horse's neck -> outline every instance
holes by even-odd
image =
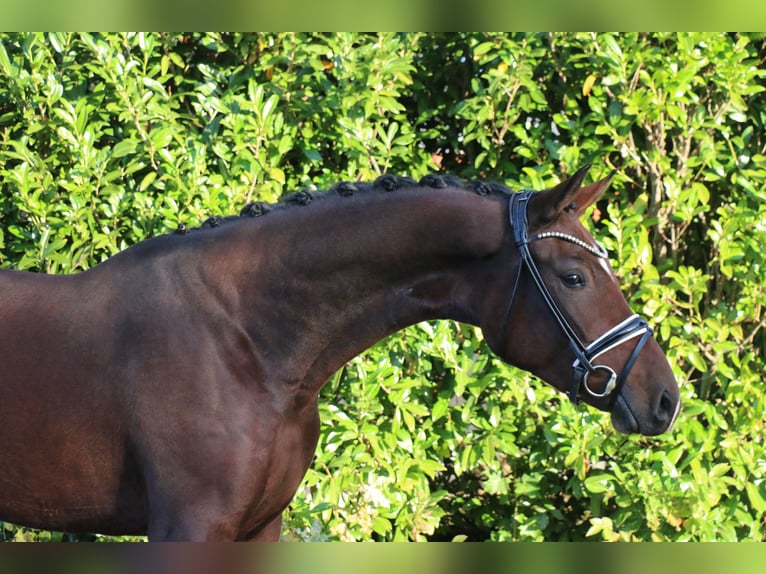
[[[246,329],[266,358],[280,357],[279,366],[291,365],[295,370],[289,378],[316,380],[319,385],[345,362],[385,336],[409,324],[428,319],[451,318],[476,324],[477,284],[474,267],[501,248],[505,231],[505,205],[500,198],[479,197],[463,190],[401,191],[387,195],[328,199],[305,206],[276,211],[251,224],[241,224],[250,245],[240,285],[244,313],[249,314]]]

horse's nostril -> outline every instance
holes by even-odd
[[[670,421],[675,416],[677,403],[673,398],[671,394],[668,390],[663,390],[659,402],[657,412],[657,416],[660,421],[665,422]]]

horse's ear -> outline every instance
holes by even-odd
[[[576,212],[579,218],[583,214],[587,207],[596,202],[603,194],[607,190],[616,171],[614,170],[606,177],[599,181],[580,188],[576,193],[574,200]]]
[[[571,177],[552,188],[535,195],[532,204],[534,208],[530,225],[532,227],[548,224],[555,220],[565,208],[576,202],[575,197],[581,189],[586,189],[580,187],[587,173],[591,166],[588,164],[581,168]]]
[[[597,182],[581,187],[582,182],[591,166],[587,165],[580,169],[571,177],[554,187],[540,193],[534,200],[534,214],[530,223],[531,227],[546,225],[556,220],[564,210],[573,210],[579,218],[588,207],[598,200],[608,187],[615,172],[614,170],[605,178]]]

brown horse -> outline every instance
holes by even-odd
[[[312,459],[319,432],[317,397],[322,384],[344,363],[386,335],[425,319],[449,318],[481,327],[491,349],[506,361],[530,371],[577,400],[610,412],[616,430],[653,436],[670,429],[679,407],[679,392],[671,369],[645,322],[632,314],[599,246],[578,220],[606,188],[609,179],[581,187],[587,168],[549,191],[512,193],[499,184],[469,183],[434,175],[420,181],[384,175],[372,184],[340,183],[323,193],[297,192],[278,205],[250,204],[239,217],[211,219],[201,228],[146,240],[83,273],[64,277],[0,270],[0,417],[6,430],[0,445],[0,518],[20,525],[71,532],[148,533],[151,540],[277,540],[282,516]]]

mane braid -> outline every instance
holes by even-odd
[[[438,190],[450,187],[466,190],[481,196],[497,195],[508,196],[514,192],[503,184],[478,180],[467,182],[456,176],[441,174],[429,174],[418,180],[408,176],[399,176],[385,173],[372,182],[359,182],[341,181],[334,184],[325,190],[315,190],[305,189],[284,195],[277,203],[269,203],[261,201],[250,202],[243,207],[237,216],[213,216],[204,221],[200,227],[190,229],[181,222],[174,233],[183,235],[208,228],[214,228],[226,223],[247,218],[261,217],[272,211],[299,206],[307,206],[315,201],[319,201],[332,197],[349,197],[355,195],[368,193],[387,193],[406,188],[426,188]]]

